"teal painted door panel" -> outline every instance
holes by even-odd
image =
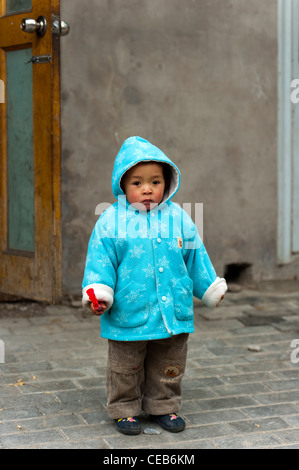
[[[19,250],[30,252],[34,252],[34,182],[33,159],[33,100],[32,77],[32,63],[25,64],[32,55],[32,50],[30,48],[6,52],[7,80],[7,179],[8,213],[7,225],[8,229],[8,249]]]
[[[19,12],[32,9],[32,0],[6,0],[6,13],[12,13]]]

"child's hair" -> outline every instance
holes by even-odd
[[[165,183],[164,195],[165,194],[168,192],[170,186],[171,172],[171,168],[169,164],[161,162],[153,162],[155,163],[162,166],[163,171],[163,175]],[[124,189],[124,184],[125,177],[127,172],[125,172],[122,177],[120,182],[120,186],[123,191],[125,192]],[[144,162],[140,162],[141,164],[144,163],[152,163],[152,161],[148,161]]]
[[[163,173],[165,184],[164,194],[167,194],[170,186],[171,174],[171,168],[169,164],[165,163],[161,163],[163,169]]]

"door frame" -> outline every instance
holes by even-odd
[[[44,175],[42,179],[36,178],[35,187],[36,194],[43,194],[43,202],[41,195],[35,202],[35,215],[38,215],[39,225],[44,225],[45,229],[35,230],[35,239],[38,249],[32,256],[20,253],[14,253],[6,249],[7,200],[6,181],[6,127],[5,119],[6,113],[6,104],[1,104],[4,117],[1,121],[2,148],[1,165],[2,169],[1,182],[1,219],[4,241],[2,240],[0,275],[1,281],[0,292],[11,295],[52,302],[59,302],[62,297],[62,252],[61,229],[61,163],[60,94],[60,37],[52,27],[52,19],[60,19],[60,0],[41,0],[37,2],[33,1],[33,10],[6,15],[19,27],[22,18],[29,17],[37,18],[42,12],[43,7],[47,12],[48,36],[46,42],[38,41],[36,34],[22,33],[22,37],[15,47],[25,47],[31,44],[33,55],[51,54],[51,64],[29,64],[33,69],[33,86],[35,91],[39,83],[41,90],[48,82],[49,96],[40,92],[38,101],[34,99],[33,112],[39,116],[45,116],[46,129],[40,136],[34,132],[33,138],[35,160],[38,153],[38,161],[34,161],[34,174],[41,171],[41,165],[44,150],[48,160],[42,163]],[[6,75],[5,69],[4,54],[1,50],[1,74]],[[7,279],[16,268],[15,287],[12,281]],[[48,268],[47,274],[43,276],[42,268],[47,264]],[[7,48],[4,37],[0,44],[3,49]],[[0,0],[1,14],[4,10],[4,0]],[[32,280],[25,276],[30,271]],[[7,260],[7,266],[3,266],[3,259]],[[42,67],[48,67],[46,72],[42,71]],[[44,251],[40,249],[44,242]],[[47,278],[50,272],[51,279]],[[48,286],[43,288],[43,284]]]
[[[296,108],[296,116],[294,106],[299,106],[291,101],[292,87],[292,80],[299,78],[298,57],[299,52],[298,47],[298,25],[294,23],[299,20],[299,0],[278,0],[278,129],[278,150],[277,154],[278,188],[278,214],[277,237],[277,258],[278,264],[286,264],[291,262],[296,254],[293,249],[294,230],[295,192],[294,165],[296,152],[299,153],[298,138],[296,137],[295,128],[299,123],[294,122],[298,120],[298,111]]]
[[[60,34],[56,34],[52,33],[52,53],[53,57],[52,76],[52,166],[52,198],[53,210],[52,214],[53,230],[53,258],[52,277],[53,281],[52,298],[53,303],[62,300],[62,227],[61,196],[61,91],[60,68]],[[52,17],[59,18],[60,22],[60,0],[51,0],[51,7]]]

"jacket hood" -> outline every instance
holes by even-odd
[[[158,148],[146,140],[137,136],[126,139],[116,157],[112,177],[112,189],[114,197],[117,199],[117,197],[125,194],[121,188],[121,180],[126,171],[127,171],[138,163],[151,161],[161,163],[167,163],[170,167],[170,183],[169,188],[165,193],[161,203],[168,201],[172,198],[179,188],[180,184],[180,172],[176,165]]]

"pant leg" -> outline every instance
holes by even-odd
[[[189,335],[184,333],[167,339],[148,341],[147,348],[147,353],[145,361],[145,378],[143,404],[143,410],[147,413],[155,415],[159,415],[178,412],[181,405],[181,383],[185,371],[187,355],[187,341]]]
[[[107,377],[107,402],[108,414],[111,418],[116,419],[132,416],[137,416],[141,413],[142,407],[142,396],[144,380],[144,359],[146,352],[146,341],[141,341],[127,342],[108,340],[108,354]]]

